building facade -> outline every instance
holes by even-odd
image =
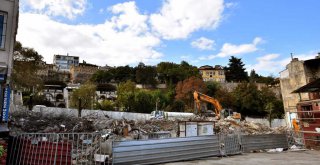
[[[294,118],[297,118],[297,103],[301,100],[309,100],[310,98],[308,94],[309,93],[300,93],[302,94],[292,93],[292,92],[297,89],[315,80],[320,77],[320,54],[318,54],[318,55],[315,59],[305,60],[305,61],[294,58],[292,60],[286,67],[286,69],[280,72],[280,81],[281,93],[283,101],[286,119],[288,126],[292,126],[291,120]]]
[[[17,32],[18,20],[19,4],[19,0],[0,0],[0,83],[10,79],[11,71],[12,71],[13,59],[13,50],[16,36]]]
[[[70,72],[71,65],[72,66],[78,66],[79,64],[79,57],[75,56],[69,56],[68,54],[66,55],[54,55],[53,62],[53,64],[57,66],[59,72]]]
[[[306,85],[292,92],[299,95],[303,93],[308,94],[309,98],[308,100],[300,98],[299,102],[297,104],[297,119],[294,120],[298,126],[295,130],[296,130],[297,133],[302,134],[303,139],[304,143],[307,148],[318,149],[320,149],[320,115],[320,78],[315,80],[314,80]]]
[[[222,66],[218,65],[214,65],[216,66],[214,67],[208,65],[204,65],[206,66],[202,66],[198,69],[203,79],[203,81],[207,82],[208,81],[224,82],[226,81],[225,76],[225,71]]]
[[[89,80],[94,73],[98,71],[98,66],[90,64],[83,62],[76,66],[77,65],[72,65],[70,68],[71,82],[74,83],[83,83]]]
[[[0,0],[0,111],[1,117],[0,122],[8,122],[10,106],[11,94],[10,83],[11,75],[13,64],[13,50],[15,42],[17,31],[18,24],[19,8],[19,0]],[[9,131],[0,126],[0,133],[5,130],[5,131]]]

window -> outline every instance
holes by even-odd
[[[307,121],[311,122],[314,121],[314,114],[312,109],[312,105],[301,105],[301,109],[303,113],[302,112],[302,116],[301,120],[303,121]]]
[[[1,12],[0,10],[0,49],[4,49],[5,47],[6,33],[7,17],[7,13]]]

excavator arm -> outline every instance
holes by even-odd
[[[222,107],[218,100],[206,95],[196,91],[194,91],[193,96],[194,94],[195,105],[198,112],[199,114],[201,110],[201,102],[207,102],[212,104],[215,108],[215,113],[218,119],[219,117],[220,119],[220,113],[222,109]]]

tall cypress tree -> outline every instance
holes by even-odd
[[[228,67],[226,67],[226,80],[230,82],[232,81],[235,82],[241,82],[248,81],[248,75],[246,71],[245,73],[245,67],[244,69],[245,64],[243,64],[242,60],[241,62],[241,58],[237,58],[233,56],[230,57]]]

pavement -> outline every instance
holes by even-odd
[[[306,150],[308,151],[289,151],[270,153],[266,152],[260,153],[245,153],[240,155],[236,155],[227,157],[219,158],[208,158],[197,160],[180,162],[168,163],[164,165],[222,165],[305,165],[303,164],[310,165],[319,165],[320,163],[320,151],[310,150]]]

